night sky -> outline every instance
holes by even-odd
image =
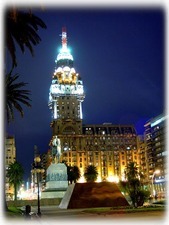
[[[74,58],[74,67],[76,71],[82,78],[86,95],[83,105],[83,124],[101,124],[105,122],[110,122],[113,124],[134,124],[138,134],[143,134],[145,122],[151,118],[159,115],[164,111],[165,103],[165,94],[164,85],[165,81],[164,54],[165,44],[164,40],[165,36],[165,10],[161,8],[147,8],[127,9],[107,8],[100,10],[95,8],[81,9],[58,9],[57,7],[53,9],[45,7],[44,9],[32,9],[33,13],[41,18],[47,24],[47,29],[43,29],[39,28],[39,35],[42,40],[39,45],[34,47],[34,58],[27,49],[24,55],[17,47],[17,56],[18,66],[14,71],[20,74],[20,81],[28,82],[27,89],[31,90],[32,108],[24,107],[25,114],[23,119],[16,111],[15,116],[15,122],[8,126],[6,130],[10,135],[15,135],[16,140],[17,160],[22,163],[25,170],[25,180],[29,176],[34,154],[34,145],[37,145],[40,152],[43,153],[50,149],[48,145],[52,134],[50,126],[51,118],[51,113],[48,107],[48,96],[54,70],[56,66],[55,61],[61,45],[61,36],[62,27],[67,26],[68,45]],[[7,66],[9,71],[11,64],[10,59],[7,55]]]

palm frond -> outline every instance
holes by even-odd
[[[17,83],[17,78],[18,80],[19,76],[20,75],[16,74],[12,76],[12,70],[10,73],[6,75],[6,112],[7,122],[9,123],[14,120],[14,109],[16,109],[20,114],[22,118],[24,115],[24,113],[21,103],[26,106],[29,107],[31,107],[31,105],[29,101],[31,101],[30,97],[29,99],[30,92],[29,90],[21,89],[23,87],[27,85],[27,83],[23,82],[21,82]]]
[[[12,10],[8,10],[6,16],[6,45],[10,53],[12,59],[13,67],[17,67],[16,57],[16,53],[15,42],[18,44],[23,54],[25,52],[25,48],[29,49],[29,50],[33,57],[34,54],[33,47],[32,45],[36,45],[40,43],[41,39],[39,35],[37,34],[39,26],[40,27],[46,29],[46,25],[40,18],[29,12],[24,12],[16,10],[15,10],[13,13],[13,8]],[[15,16],[14,13],[15,12]]]

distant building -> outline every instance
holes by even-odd
[[[51,141],[56,134],[61,141],[62,158],[67,164],[71,166],[75,165],[79,167],[83,176],[86,166],[91,165],[96,165],[98,172],[100,181],[105,180],[117,181],[119,179],[125,179],[125,168],[129,162],[134,161],[139,165],[140,161],[139,153],[137,147],[137,138],[134,126],[130,125],[114,125],[107,123],[100,125],[82,125],[83,120],[82,103],[84,100],[85,96],[83,84],[81,77],[75,70],[73,66],[73,58],[67,46],[67,36],[66,29],[62,28],[62,47],[55,62],[57,66],[53,75],[49,93],[49,107],[52,113],[52,120],[51,124],[52,132],[52,136]],[[81,181],[83,181],[82,177]]]
[[[137,147],[139,154],[140,161],[139,165],[144,176],[144,183],[146,186],[149,185],[149,178],[148,173],[147,160],[148,162],[146,151],[146,145],[144,137],[144,135],[138,135],[137,138]]]
[[[162,114],[158,116],[149,120],[145,125],[145,142],[146,146],[145,146],[147,161],[146,159],[148,175],[150,185],[152,181],[155,188],[155,191],[162,195],[165,191],[165,189],[167,170],[166,160],[167,156],[167,152],[165,140],[166,140],[166,116]],[[159,172],[161,173],[156,173],[157,170],[161,171]]]
[[[63,160],[67,162],[70,166],[76,165],[80,168],[82,176],[87,165],[95,165],[97,168],[99,174],[98,181],[106,180],[113,181],[117,181],[120,179],[125,180],[125,168],[129,162],[134,161],[139,165],[139,157],[137,147],[137,139],[135,130],[132,125],[83,125],[83,133],[80,135],[59,135],[62,141],[63,146],[68,145],[68,151],[63,151]]]
[[[15,162],[16,160],[16,154],[15,137],[13,136],[7,135],[7,137],[5,139],[5,188],[6,200],[12,200],[14,196],[14,190],[13,185],[12,187],[9,183],[9,180],[7,176],[6,175],[10,164]]]

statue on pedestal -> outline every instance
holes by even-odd
[[[47,167],[46,176],[46,185],[45,189],[41,194],[41,198],[45,198],[43,199],[50,198],[63,198],[68,186],[67,167],[65,164],[60,162],[61,158],[61,141],[55,134],[50,142],[50,145],[52,157],[52,161],[48,168]]]
[[[52,146],[51,144],[52,156],[52,162],[54,163],[58,163],[60,162],[61,150],[61,145],[60,140],[57,136],[56,134],[54,137],[53,135]]]

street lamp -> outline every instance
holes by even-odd
[[[152,176],[152,196],[156,195],[153,193],[155,193],[154,186],[154,179],[155,175],[160,173],[160,170],[155,170]]]
[[[40,205],[40,201],[39,188],[39,184],[40,180],[39,177],[40,173],[44,173],[44,169],[42,168],[40,163],[41,161],[40,157],[38,156],[34,158],[35,165],[34,168],[34,172],[35,172],[37,177],[37,181],[38,195],[38,213],[37,213],[39,217],[41,216]]]

